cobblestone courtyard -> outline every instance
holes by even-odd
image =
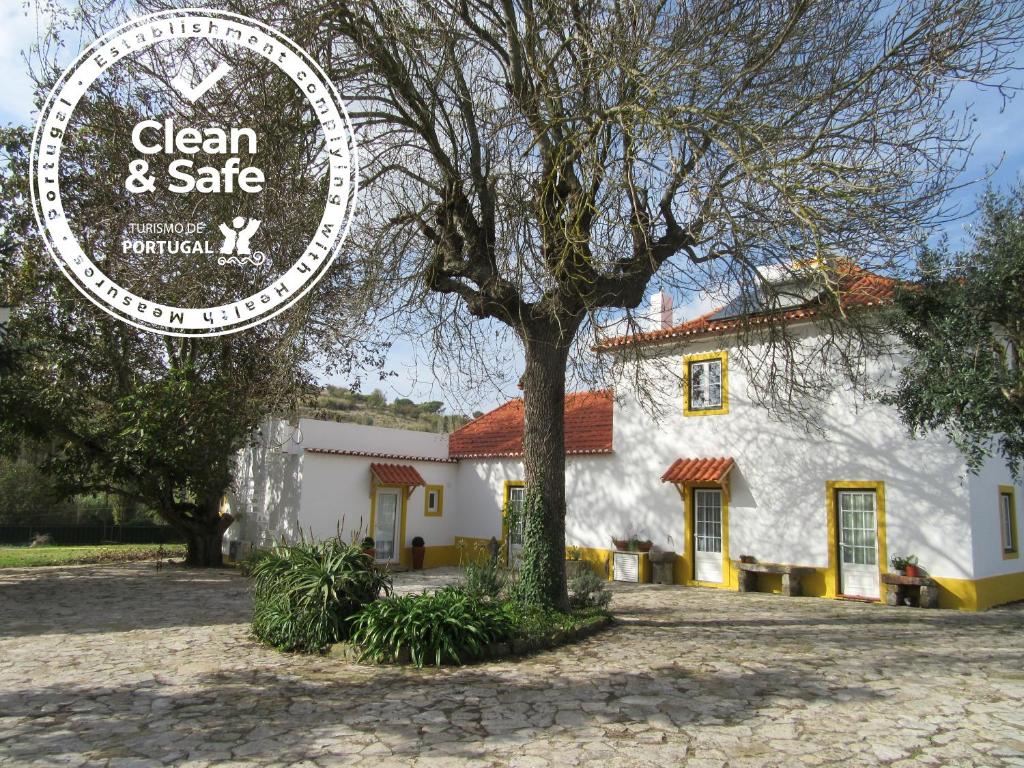
[[[1024,765],[1024,608],[1012,607],[975,615],[670,587],[619,588],[613,602],[620,624],[578,645],[520,660],[438,671],[354,666],[336,660],[282,655],[254,644],[247,636],[247,581],[232,572],[201,573],[147,565],[0,570],[0,765],[341,765],[613,766]]]

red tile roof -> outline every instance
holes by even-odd
[[[754,325],[767,325],[774,322],[793,322],[814,317],[819,314],[822,306],[812,303],[790,309],[712,319],[722,308],[717,309],[671,328],[605,339],[597,344],[596,349],[603,350],[637,344],[655,343],[677,339],[707,336],[733,331]],[[840,296],[840,304],[843,309],[878,306],[892,301],[898,281],[851,266],[838,280],[837,290]]]
[[[419,472],[412,466],[406,465],[371,463],[369,467],[380,483],[386,484],[415,486],[424,486],[425,482]]]
[[[517,398],[471,422],[449,436],[449,455],[456,458],[517,457],[523,455],[524,405],[523,400]],[[565,442],[566,454],[596,454],[612,452],[613,401],[611,391],[568,393],[565,398]]]
[[[676,460],[662,476],[662,482],[669,482],[677,484],[688,483],[722,483],[736,462],[731,458],[707,458],[685,459],[680,458]]]

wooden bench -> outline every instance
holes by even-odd
[[[912,577],[899,574],[883,574],[880,579],[886,588],[886,605],[895,606],[907,604],[923,608],[938,608],[938,585],[933,579],[926,577]]]
[[[785,596],[801,596],[801,578],[816,571],[813,567],[773,563],[748,563],[739,561],[734,564],[738,570],[739,592],[750,592],[757,591],[757,574],[776,574],[781,575],[781,593]]]

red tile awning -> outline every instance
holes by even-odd
[[[383,484],[409,486],[422,486],[427,485],[418,471],[410,465],[371,463],[369,468],[378,481]]]
[[[681,458],[676,460],[662,476],[662,482],[670,482],[675,484],[704,483],[723,484],[735,463],[732,458],[701,458],[685,459]]]

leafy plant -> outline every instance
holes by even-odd
[[[897,386],[882,399],[898,408],[902,420],[916,437],[940,430],[961,450],[973,472],[979,471],[988,457],[999,455],[1016,477],[1024,470],[1024,325],[1021,308],[1024,297],[1024,183],[1002,195],[990,189],[979,201],[980,216],[971,230],[972,240],[964,251],[952,252],[947,242],[923,250],[918,261],[919,280],[896,293],[896,330],[909,355]]]
[[[915,555],[901,555],[894,553],[890,559],[890,565],[894,571],[902,571],[909,565],[916,566],[918,563],[918,557]]]
[[[493,557],[485,548],[476,548],[468,552],[464,552],[462,557],[460,585],[465,592],[479,599],[497,600],[502,593],[507,583],[507,573],[501,566],[497,557]]]
[[[521,602],[511,602],[507,604],[514,620],[514,637],[526,640],[545,640],[561,633],[567,632],[600,616],[606,616],[608,612],[601,608],[594,607],[575,609],[567,613],[548,607],[541,607]]]
[[[398,596],[377,601],[365,607],[351,619],[351,641],[363,647],[362,659],[379,663],[398,660],[406,649],[412,662],[419,668],[427,664],[440,665],[447,662],[462,663],[464,659],[480,656],[487,644],[511,638],[514,628],[514,618],[509,605],[479,598],[458,587],[447,587],[432,594]]]
[[[581,560],[582,554],[580,548],[576,546],[570,546],[567,550],[566,559],[572,561],[577,561]]]
[[[254,608],[252,627],[254,635],[265,643],[290,651],[320,652],[347,636],[349,627],[346,620],[383,593],[391,594],[391,581],[387,573],[375,566],[359,547],[335,537],[317,542],[287,546],[283,544],[252,558],[251,571],[254,582]]]
[[[610,602],[611,594],[606,587],[606,582],[590,569],[582,571],[571,579],[568,585],[570,606],[575,609],[582,608],[606,608]]]

